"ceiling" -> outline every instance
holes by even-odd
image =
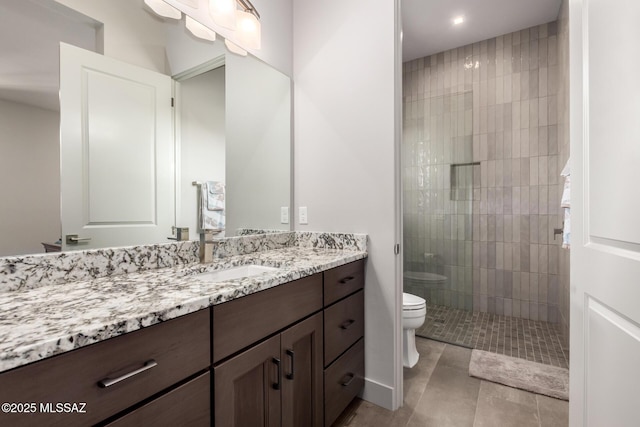
[[[96,50],[96,27],[100,24],[51,0],[1,0],[0,8],[0,99],[34,106],[55,111],[59,110],[58,92],[59,82],[59,42],[63,41],[90,50]]]
[[[403,62],[419,58],[537,25],[557,20],[562,0],[402,0],[403,50]],[[464,22],[454,26],[453,19],[459,16],[464,16]]]

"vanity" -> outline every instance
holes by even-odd
[[[286,426],[330,426],[364,386],[364,271],[366,251],[358,251],[290,246],[284,248],[231,256],[220,261],[221,265],[234,266],[250,263],[278,267],[277,272],[220,283],[197,279],[203,270],[219,268],[198,264],[95,279],[79,283],[76,288],[70,283],[27,290],[20,298],[32,296],[66,298],[51,288],[71,289],[68,299],[81,297],[88,301],[85,316],[69,321],[78,331],[94,322],[102,323],[96,336],[69,335],[64,304],[60,305],[59,330],[54,334],[54,319],[38,320],[37,309],[30,321],[48,326],[50,338],[44,333],[40,343],[3,353],[0,363],[0,402],[16,403],[11,409],[19,413],[0,413],[0,424],[16,426],[27,425],[79,426],[90,425],[131,426],[147,425]],[[135,321],[98,312],[108,294],[118,299],[118,292],[130,292]],[[12,319],[0,317],[0,333],[7,332]],[[51,357],[37,353],[54,347],[57,354]],[[145,286],[154,296],[145,301]],[[153,304],[154,298],[162,298],[163,304]],[[49,305],[41,300],[35,307]],[[141,289],[127,290],[127,284]],[[55,335],[59,342],[50,342]]]

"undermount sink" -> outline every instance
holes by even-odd
[[[201,280],[213,282],[219,282],[257,276],[266,273],[274,272],[280,269],[277,268],[259,265],[249,264],[222,270],[200,273],[193,276],[195,278]]]

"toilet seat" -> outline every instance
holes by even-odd
[[[432,283],[440,283],[446,281],[447,277],[439,274],[427,272],[410,271],[405,271],[403,275],[404,278],[421,282]]]
[[[426,306],[426,300],[422,298],[412,294],[407,293],[403,293],[403,311],[407,311],[420,310],[424,309]]]

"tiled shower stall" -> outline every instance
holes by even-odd
[[[562,228],[560,201],[563,180],[559,175],[568,156],[568,134],[561,123],[568,109],[563,100],[565,85],[559,79],[567,73],[560,69],[565,47],[559,44],[559,28],[563,21],[556,21],[404,63],[403,90],[404,114],[403,159],[405,272],[430,272],[445,276],[447,281],[427,284],[405,279],[405,291],[424,297],[432,304],[514,317],[558,323],[568,314],[561,313],[561,250],[561,236],[554,235],[554,228]],[[559,98],[565,111],[559,111]]]

